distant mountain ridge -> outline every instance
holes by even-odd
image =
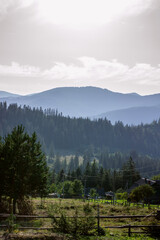
[[[0,93],[0,101],[2,102],[6,101],[8,104],[15,103],[22,106],[27,105],[38,108],[47,109],[47,108],[56,109],[60,112],[65,116],[76,117],[81,117],[85,118],[88,117],[92,119],[102,117],[102,118],[106,117],[113,122],[120,120],[126,124],[138,124],[142,122],[149,123],[158,118],[160,118],[160,106],[159,108],[160,100],[160,94],[156,94],[152,95],[142,96],[135,93],[124,94],[107,90],[95,87],[64,87],[60,88],[56,88],[42,92],[30,95],[22,96],[8,96],[1,97]]]
[[[0,99],[3,98],[16,97],[20,96],[21,95],[11,93],[4,91],[0,91]]]
[[[96,116],[93,117],[93,119],[95,119],[102,118],[102,119],[106,118],[111,120],[112,124],[114,124],[118,121],[120,121],[124,123],[126,126],[126,124],[131,125],[138,125],[142,123],[144,124],[148,124],[152,122],[154,121],[152,120],[159,120],[160,116],[160,105],[156,105],[158,106],[154,106],[136,107],[130,108],[112,111]]]

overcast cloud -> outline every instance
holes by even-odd
[[[95,86],[109,89],[113,91],[126,92],[136,92],[142,94],[160,93],[160,0],[69,0],[0,0],[0,90],[23,94],[43,91],[54,87],[73,86]]]

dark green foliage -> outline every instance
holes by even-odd
[[[51,189],[54,188],[55,192],[60,193],[58,194],[63,194],[64,197],[81,197],[83,192],[83,186],[81,181],[77,179],[76,179],[73,181],[65,180],[62,182],[58,182],[58,178],[57,180],[57,184],[53,186],[53,184],[51,185]]]
[[[152,180],[160,180],[160,174],[157,175],[152,177]]]
[[[151,124],[135,126],[124,126],[120,121],[114,125],[106,119],[100,119],[92,121],[88,119],[64,117],[56,111],[46,111],[43,113],[42,109],[32,109],[29,107],[24,106],[23,108],[19,107],[15,104],[12,104],[7,107],[6,103],[0,103],[0,135],[4,136],[10,132],[15,125],[23,124],[28,132],[29,133],[36,131],[44,149],[45,149],[50,153],[56,150],[65,151],[80,151],[83,153],[87,149],[84,155],[84,161],[87,162],[91,160],[94,149],[100,149],[107,148],[111,152],[119,151],[124,152],[133,150],[133,149],[142,154],[148,154],[156,157],[160,155],[160,121],[155,121]],[[102,155],[101,164],[103,161],[103,157]]]
[[[2,180],[0,183],[0,190],[1,188],[0,196],[4,196],[8,197],[12,200],[13,198],[13,211],[15,214],[16,208],[16,202],[19,200],[23,200],[25,196],[32,195],[37,195],[42,196],[46,195],[47,191],[48,171],[46,164],[45,157],[41,150],[41,146],[39,142],[37,142],[37,138],[34,132],[31,137],[25,132],[23,126],[19,126],[14,128],[12,132],[5,137],[3,142],[1,151],[0,156],[1,176]]]
[[[89,202],[83,205],[83,210],[86,215],[92,212],[93,208],[92,210],[92,206],[90,206]]]
[[[149,202],[150,199],[154,193],[154,189],[149,185],[148,184],[144,184],[144,185],[139,186],[132,190],[131,195],[130,193],[129,197],[131,200],[132,201],[138,202],[141,201]]]
[[[36,136],[32,135],[34,129],[37,133],[37,137],[45,150],[49,152],[48,162],[54,172],[51,173],[50,184],[68,180],[73,181],[77,179],[81,180],[85,188],[89,187],[92,188],[104,189],[104,191],[112,191],[122,187],[125,191],[132,183],[138,179],[139,175],[136,171],[134,163],[139,170],[142,176],[147,177],[154,175],[160,170],[160,161],[158,158],[160,155],[160,121],[154,121],[151,125],[125,126],[119,122],[113,125],[107,119],[103,120],[101,119],[93,121],[88,119],[64,117],[56,111],[49,110],[44,112],[40,109],[34,109],[24,106],[23,108],[13,104],[7,107],[6,103],[0,103],[0,134],[4,137],[18,124],[23,123],[30,137],[29,145],[32,150],[29,157],[35,159],[29,167],[26,160],[24,165],[20,167],[17,162],[21,161],[20,157],[16,159],[18,167],[9,169],[10,174],[3,174],[7,177],[9,185],[9,177],[11,186],[11,177],[14,171],[22,172],[22,179],[26,180],[25,174],[28,172],[28,176],[32,178],[33,186],[38,184],[40,187],[35,192],[34,187],[27,187],[27,192],[32,191],[32,194],[43,193],[41,190],[46,181],[46,174],[44,174],[39,184],[39,177],[37,173],[42,168],[47,172],[46,164],[33,164],[37,161],[35,155],[40,149],[40,143],[35,146]],[[72,156],[71,160],[62,160],[57,152],[72,152],[77,154]],[[26,159],[27,148],[25,147],[26,143],[25,136],[20,141],[23,149],[19,154],[24,153],[22,158]],[[0,197],[7,187],[4,182],[5,178],[1,173],[0,178],[1,189],[0,187]],[[5,164],[11,163],[4,161],[4,157],[1,152],[3,148],[3,144],[1,141],[0,148],[1,159],[0,164],[0,169],[3,169]],[[36,169],[34,175],[30,176],[29,172],[29,168]],[[6,152],[7,159],[10,159],[11,151]],[[83,156],[83,162],[78,159],[79,155]],[[6,145],[10,146],[9,137]],[[37,157],[44,158],[43,153]],[[21,186],[14,192],[20,191]],[[128,160],[131,156],[134,161]],[[143,154],[152,155],[152,158],[148,156]]]
[[[122,172],[123,176],[123,182],[121,186],[124,188],[127,187],[125,188],[130,188],[134,182],[138,180],[139,178],[140,180],[140,175],[138,171],[136,171],[135,163],[134,162],[131,156],[130,159],[123,165],[122,169],[123,173]]]
[[[50,181],[52,192],[57,192],[61,195],[64,191],[66,197],[73,196],[82,196],[82,192],[86,197],[91,191],[95,190],[97,194],[90,194],[94,197],[98,196],[104,196],[105,192],[110,191],[116,191],[121,188],[122,191],[127,190],[127,188],[140,178],[140,175],[136,168],[134,161],[130,158],[124,164],[121,169],[115,170],[105,169],[101,166],[95,160],[92,162],[87,162],[86,166],[82,168],[81,164],[75,171],[65,173],[63,168],[59,173],[55,174],[54,169],[50,177]]]
[[[86,212],[85,210],[84,215],[84,217],[83,218],[79,218],[77,209],[75,209],[75,213],[73,217],[74,218],[69,218],[64,211],[60,210],[60,218],[57,218],[53,216],[53,223],[54,231],[62,233],[68,233],[75,236],[82,235],[88,236],[89,235],[95,235],[96,233],[96,219],[92,217],[91,213]]]
[[[97,193],[96,189],[92,188],[91,188],[89,193],[92,198],[95,198],[97,195]]]
[[[81,181],[76,179],[73,181],[72,189],[73,187],[73,194],[76,196],[81,196],[83,192],[83,186]]]
[[[71,226],[69,221],[64,211],[63,213],[61,210],[60,217],[61,218],[57,218],[53,216],[53,221],[54,231],[62,233],[71,233]]]

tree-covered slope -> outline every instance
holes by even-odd
[[[108,90],[95,87],[64,87],[60,88],[56,88],[39,93],[30,95],[10,98],[3,98],[2,100],[0,95],[0,101],[5,101],[9,104],[13,103],[17,103],[19,105],[26,105],[32,107],[38,107],[38,108],[42,107],[43,110],[49,108],[56,109],[60,112],[65,116],[76,117],[93,117],[107,112],[120,110],[129,108],[146,107],[154,107],[160,103],[160,94],[157,94],[145,96],[141,96],[137,94],[125,94],[114,92]],[[120,120],[121,118],[120,112],[116,112],[116,120]],[[125,114],[125,123],[129,123],[129,115]],[[149,117],[154,121],[154,115]],[[134,111],[130,114],[134,115]],[[110,119],[112,122],[112,114]],[[139,122],[143,122],[140,118]],[[160,112],[159,115],[160,118]]]
[[[134,150],[142,154],[148,154],[152,156],[160,156],[160,121],[156,121],[151,124],[145,125],[142,124],[137,126],[125,126],[120,122],[113,125],[107,119],[101,120],[103,119],[92,121],[88,119],[65,117],[51,110],[45,111],[45,114],[42,110],[34,109],[33,110],[29,107],[19,107],[15,104],[7,106],[6,103],[0,103],[0,135],[4,136],[19,124],[23,124],[25,127],[27,132],[31,133],[35,130],[43,146],[48,150],[53,147],[56,150],[68,150],[72,151],[83,150],[92,145],[95,148],[108,148],[110,152],[117,151],[126,152]]]
[[[112,111],[93,117],[96,118],[106,118],[110,120],[113,124],[118,121],[125,123],[123,124],[136,125],[143,123],[143,124],[152,123],[154,119],[155,120],[158,120],[160,117],[160,105],[156,105],[158,106],[151,106],[139,107],[135,107],[124,109]]]

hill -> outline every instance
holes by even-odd
[[[112,122],[120,120],[124,121],[124,123],[130,123],[129,116],[126,112],[129,111],[130,116],[135,116],[133,115],[138,114],[138,109],[136,113],[135,108],[141,107],[141,110],[142,111],[147,109],[142,107],[150,107],[148,108],[152,113],[145,116],[145,123],[149,123],[156,118],[160,116],[160,112],[158,111],[159,114],[152,114],[156,109],[156,107],[160,102],[160,94],[149,95],[145,96],[141,96],[135,93],[125,94],[114,92],[104,89],[93,87],[65,87],[63,88],[57,88],[46,91],[39,93],[25,96],[11,97],[6,97],[0,98],[0,102],[6,101],[8,104],[15,103],[22,106],[25,105],[32,107],[36,107],[44,109],[50,108],[52,109],[56,109],[60,112],[65,116],[76,117],[81,117],[85,118],[87,117],[92,118],[95,116],[100,116],[105,117],[101,114],[105,113],[109,118]],[[139,117],[133,121],[133,119],[131,123],[135,124],[143,122],[143,118],[140,114]],[[126,109],[125,111],[118,111]]]
[[[3,98],[12,98],[20,96],[21,95],[11,93],[4,91],[0,91],[0,99]]]
[[[154,106],[136,107],[130,108],[118,110],[108,112],[94,117],[95,118],[102,118],[102,119],[106,118],[110,120],[114,124],[119,121],[123,122],[125,124],[133,125],[137,125],[143,123],[143,124],[152,123],[154,119],[155,120],[158,120],[160,117],[160,105],[156,105],[158,106]]]
[[[15,104],[8,106],[1,103],[0,106],[0,136],[5,136],[7,133],[12,131],[13,127],[22,124],[26,127],[26,131],[30,134],[36,131],[39,139],[43,145],[45,151],[49,151],[50,149],[54,149],[57,151],[84,151],[85,149],[92,148],[99,150],[105,148],[112,152],[118,151],[123,152],[129,152],[134,150],[141,154],[147,154],[151,156],[160,157],[160,120],[150,124],[134,126],[124,126],[120,121],[113,126],[110,121],[101,119],[92,121],[89,119],[75,118],[65,117],[58,113],[50,110],[45,111],[45,113],[40,109],[32,109],[28,107],[19,107]]]

